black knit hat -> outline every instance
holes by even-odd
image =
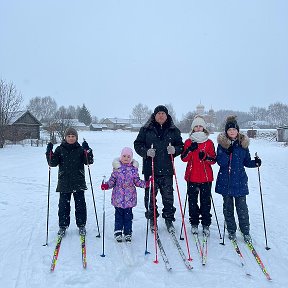
[[[66,139],[66,136],[71,135],[77,136],[76,137],[77,141],[78,139],[78,134],[76,130],[77,129],[72,128],[74,127],[70,127],[65,130],[65,135],[64,136]]]
[[[236,119],[238,117],[236,116],[232,115],[234,116],[228,116],[226,120],[225,128],[225,132],[226,134],[229,128],[234,128],[238,130],[239,133],[239,126]]]
[[[168,109],[163,105],[158,105],[154,110],[154,115],[155,115],[159,112],[165,112],[167,116],[168,114]]]

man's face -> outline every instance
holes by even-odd
[[[156,122],[157,122],[161,125],[163,125],[167,119],[167,114],[165,112],[161,111],[159,111],[155,116],[155,118]]]

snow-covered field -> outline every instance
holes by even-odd
[[[213,217],[209,242],[208,261],[206,267],[202,266],[193,240],[189,231],[188,238],[194,268],[191,272],[186,269],[165,228],[163,219],[159,218],[159,232],[165,249],[173,268],[171,272],[166,271],[160,254],[158,254],[159,264],[154,264],[155,256],[154,238],[149,230],[148,249],[152,254],[145,255],[145,242],[146,224],[143,201],[144,189],[138,189],[138,206],[134,208],[133,241],[127,256],[123,257],[122,251],[113,238],[114,208],[110,203],[111,190],[107,191],[103,206],[103,192],[99,188],[104,175],[109,177],[112,170],[112,160],[120,154],[121,149],[125,146],[132,146],[137,133],[125,132],[87,132],[79,132],[80,144],[84,136],[94,151],[95,162],[90,168],[100,230],[102,236],[102,226],[103,212],[105,207],[105,257],[99,257],[102,252],[102,238],[96,238],[97,228],[88,171],[86,167],[86,177],[88,188],[86,198],[88,208],[87,237],[87,270],[82,269],[80,242],[74,216],[74,204],[72,199],[71,223],[67,235],[63,240],[57,264],[54,273],[49,272],[58,228],[58,218],[57,213],[58,195],[55,191],[58,168],[51,168],[51,180],[49,234],[48,246],[42,246],[46,241],[46,224],[48,181],[48,168],[45,157],[46,147],[16,146],[8,146],[0,150],[0,251],[1,255],[0,268],[0,279],[1,287],[9,288],[56,287],[137,287],[141,288],[154,287],[207,287],[222,288],[226,287],[241,288],[287,287],[288,239],[287,195],[288,161],[287,149],[280,143],[264,140],[251,139],[250,149],[251,155],[258,153],[263,163],[260,169],[268,241],[269,251],[265,250],[265,240],[257,169],[247,169],[249,180],[250,194],[247,198],[250,212],[251,232],[255,246],[273,280],[268,282],[246,247],[239,232],[238,237],[251,277],[246,276],[228,239],[225,238],[225,246],[221,245],[215,216],[212,209]],[[186,184],[183,179],[185,164],[177,156],[175,164],[183,208],[186,192]],[[223,230],[222,198],[219,194],[212,193],[222,234]],[[176,188],[175,190],[175,204],[177,208],[175,225],[178,238],[181,228],[181,218]],[[214,173],[215,179],[219,168],[215,163]],[[141,158],[134,152],[134,157],[141,164]],[[180,242],[187,256],[185,241]],[[212,134],[211,138],[216,145],[216,134]],[[183,140],[188,136],[184,133]]]

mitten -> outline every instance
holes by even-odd
[[[149,180],[146,181],[146,187],[144,188],[149,188],[150,187],[150,183],[152,183],[153,178],[154,177],[150,176]]]
[[[175,154],[175,147],[170,145],[168,147],[167,145],[167,150],[168,154]]]
[[[109,189],[109,185],[106,183],[102,183],[101,185],[101,189],[104,190],[108,190]]]
[[[261,159],[257,156],[255,158],[255,162],[256,166],[260,167],[262,163]]]
[[[225,152],[229,155],[233,153],[233,148],[234,150],[232,143]]]
[[[204,151],[200,151],[198,155],[199,155],[199,159],[201,160],[205,160],[206,158],[206,153]]]
[[[53,146],[52,141],[51,143],[50,141],[47,145],[47,148],[46,153],[50,154],[48,153],[52,152],[53,148]]]
[[[87,151],[87,150],[91,149],[90,148],[87,142],[84,140],[82,144],[83,149]]]
[[[198,143],[196,142],[192,142],[192,143],[188,148],[189,151],[193,151],[197,149],[198,147]]]
[[[147,156],[150,157],[154,158],[156,153],[156,150],[152,148],[151,148],[147,150]]]

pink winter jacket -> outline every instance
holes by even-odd
[[[137,196],[136,187],[146,188],[146,181],[140,179],[138,171],[139,164],[134,158],[130,164],[123,164],[120,160],[120,158],[116,158],[112,163],[113,171],[107,183],[109,187],[109,189],[113,188],[112,193],[111,200],[111,204],[116,207],[124,208],[131,208],[136,206],[137,202]]]

